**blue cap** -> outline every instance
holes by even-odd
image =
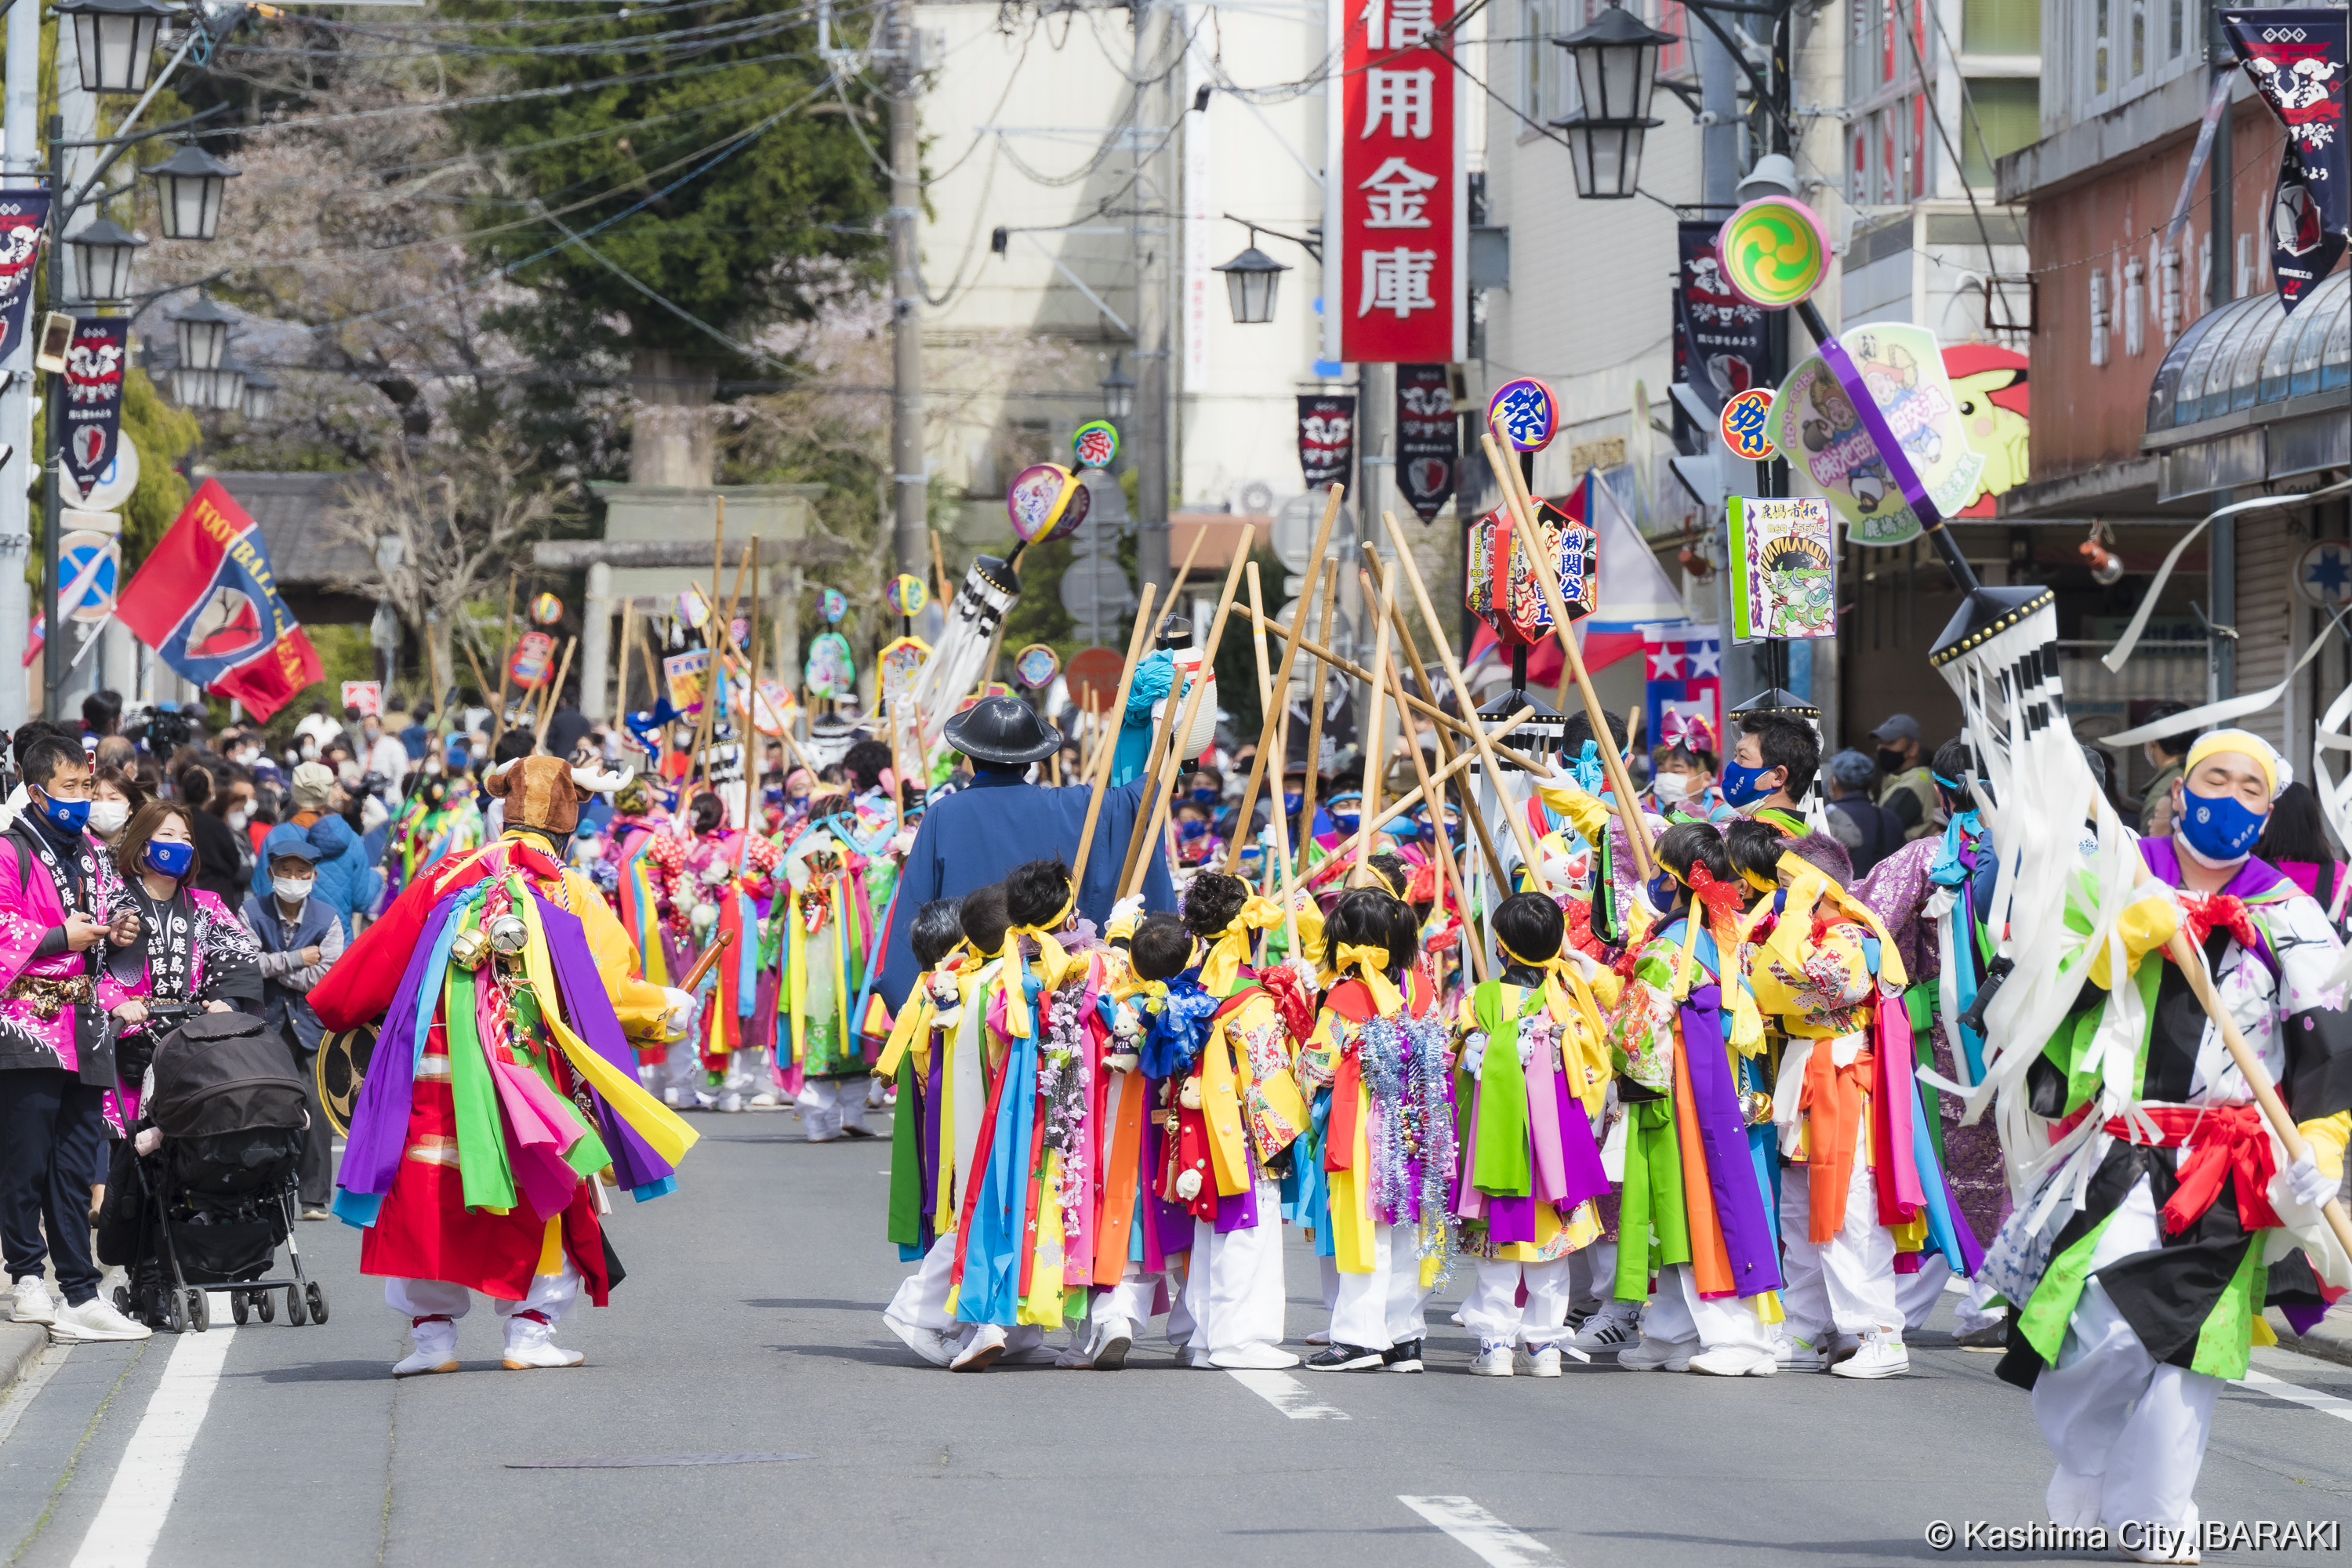
[[[288,822],[273,827],[264,841],[263,851],[265,863],[281,857],[293,857],[313,863],[322,858],[323,851],[311,841],[305,827]]]

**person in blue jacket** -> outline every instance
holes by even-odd
[[[382,871],[372,863],[362,837],[335,809],[341,788],[331,769],[312,761],[297,766],[290,780],[292,813],[289,822],[302,828],[317,853],[314,899],[334,913],[346,940],[357,932],[354,918],[372,915],[385,886]],[[267,858],[258,856],[250,890],[256,898],[267,898],[272,890]]]
[[[1058,854],[1074,861],[1090,796],[1089,785],[1045,786],[1024,782],[1031,767],[1060,748],[1062,734],[1017,697],[999,696],[984,700],[947,723],[947,742],[971,761],[972,783],[929,807],[904,863],[891,901],[883,969],[874,993],[894,1005],[903,1001],[923,967],[911,949],[909,932],[915,911],[935,899],[955,899],[1000,880],[1016,866]],[[1075,911],[1103,928],[1118,898],[1117,884],[1139,813],[1145,808],[1143,779],[1106,790]],[[1148,853],[1140,890],[1148,910],[1174,910],[1174,892],[1164,854]]]

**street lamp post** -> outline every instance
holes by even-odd
[[[211,371],[224,361],[230,331],[236,319],[209,298],[200,297],[196,303],[173,319],[179,366],[188,371]]]
[[[1580,199],[1629,199],[1636,195],[1645,132],[1664,122],[1649,117],[1659,49],[1676,37],[1648,26],[1613,1],[1590,26],[1552,41],[1569,52],[1580,89],[1580,107],[1574,114],[1551,121],[1568,142]]]
[[[132,263],[136,253],[148,241],[102,216],[65,238],[75,297],[88,302],[123,300],[130,298]]]
[[[1228,286],[1230,309],[1235,323],[1261,324],[1272,321],[1280,275],[1290,269],[1256,247],[1254,242],[1233,259],[1211,268],[1224,275]]]
[[[1121,353],[1114,352],[1112,367],[1097,384],[1101,392],[1105,417],[1116,425],[1123,425],[1131,416],[1137,383],[1123,368]]]
[[[177,14],[173,8],[152,0],[68,0],[54,6],[58,16],[69,18],[73,26],[82,89],[92,94],[136,95],[146,91],[152,72],[152,58],[162,24]]]
[[[163,163],[140,171],[157,181],[160,197],[159,226],[165,238],[209,240],[215,239],[226,181],[241,172],[193,145],[185,145]]]

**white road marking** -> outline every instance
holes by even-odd
[[[46,1348],[31,1368],[19,1379],[4,1402],[0,1402],[0,1443],[5,1443],[33,1400],[63,1363],[70,1352],[70,1345],[53,1343]]]
[[[1475,1552],[1483,1561],[1498,1568],[1525,1568],[1528,1565],[1558,1565],[1563,1561],[1547,1545],[1514,1528],[1465,1496],[1399,1496],[1397,1500]]]
[[[73,1560],[72,1568],[145,1568],[163,1530],[189,1451],[202,1426],[235,1332],[224,1293],[213,1292],[214,1325],[207,1332],[182,1334],[121,1460],[98,1514]]]
[[[1293,1420],[1350,1420],[1346,1412],[1318,1402],[1312,1390],[1297,1378],[1278,1371],[1248,1369],[1223,1369],[1234,1379]]]
[[[2251,1369],[2245,1378],[2233,1381],[2237,1385],[2300,1405],[2352,1423],[2352,1401],[2336,1395],[2305,1388],[2257,1370]]]

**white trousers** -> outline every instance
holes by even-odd
[[[754,1048],[731,1051],[721,1091],[739,1093],[748,1098],[772,1086],[766,1068],[766,1052]]]
[[[1544,1263],[1479,1261],[1474,1284],[1463,1303],[1463,1324],[1483,1342],[1523,1342],[1540,1349],[1563,1334],[1570,1297],[1570,1258],[1564,1257]],[[1517,1304],[1517,1295],[1523,1279],[1527,1297],[1524,1308]]]
[[[1373,1247],[1372,1268],[1369,1273],[1337,1272],[1338,1286],[1329,1331],[1334,1343],[1383,1351],[1424,1336],[1424,1305],[1430,1292],[1422,1289],[1412,1226],[1372,1225]]]
[[[1339,1276],[1335,1257],[1318,1257],[1318,1271],[1325,1310],[1327,1314],[1336,1309],[1339,1286]]]
[[[392,1277],[386,1279],[385,1297],[389,1308],[409,1319],[439,1314],[457,1321],[464,1318],[471,1308],[473,1293],[465,1287],[444,1281]],[[583,1279],[568,1255],[559,1274],[533,1276],[529,1294],[520,1302],[489,1298],[494,1313],[502,1321],[526,1310],[541,1312],[552,1326],[577,1300]]]
[[[1166,1339],[1172,1347],[1183,1347],[1192,1343],[1199,1330],[1190,1304],[1191,1268],[1192,1255],[1188,1253],[1169,1258],[1170,1306],[1165,1327]]]
[[[1114,1319],[1125,1319],[1133,1328],[1147,1325],[1150,1321],[1161,1276],[1158,1272],[1147,1272],[1140,1262],[1131,1259],[1125,1264],[1119,1282],[1109,1289],[1097,1291],[1091,1305],[1090,1319],[1097,1326]]]
[[[956,1232],[942,1233],[922,1258],[916,1271],[902,1281],[885,1313],[922,1329],[941,1332],[955,1331],[960,1326],[946,1308],[957,1240]]]
[[[806,1079],[797,1099],[805,1135],[810,1142],[828,1142],[842,1135],[845,1127],[865,1128],[865,1085],[861,1080],[842,1079]]]
[[[1893,1265],[1895,1248],[1890,1230],[1877,1223],[1874,1174],[1858,1156],[1849,1183],[1843,1225],[1828,1243],[1810,1241],[1810,1185],[1806,1169],[1791,1165],[1783,1174],[1780,1212],[1785,1261],[1783,1299],[1788,1335],[1817,1343],[1827,1330],[1857,1335],[1870,1329],[1898,1329],[1906,1320],[1897,1299]]]
[[[2053,1518],[2063,1509],[2074,1516],[2061,1522],[2084,1522],[2095,1498],[2095,1520],[2116,1531],[2129,1522],[2193,1529],[2199,1516],[2192,1499],[2222,1380],[2154,1361],[2095,1278],[2087,1282],[2071,1317],[2056,1363],[2042,1371],[2032,1391],[2032,1408],[2058,1465],[2049,1490]],[[2129,1194],[2094,1249],[2090,1268],[2159,1246],[2157,1213],[2145,1175]]]
[[[1922,1256],[1920,1267],[1915,1274],[1895,1276],[1897,1304],[1906,1332],[1925,1329],[1938,1300],[1954,1274],[1940,1254],[1932,1253]]]
[[[1761,1321],[1748,1299],[1706,1300],[1699,1295],[1690,1265],[1678,1264],[1661,1268],[1655,1293],[1649,1299],[1642,1321],[1643,1337],[1677,1344],[1696,1341],[1705,1351],[1728,1346],[1769,1350],[1774,1343],[1771,1329]]]
[[[1285,1334],[1284,1265],[1278,1186],[1261,1180],[1256,1190],[1257,1226],[1220,1234],[1213,1223],[1197,1220],[1182,1300],[1194,1328],[1186,1342],[1211,1357],[1253,1346],[1277,1346]]]
[[[1590,1310],[1599,1310],[1615,1303],[1614,1286],[1619,1244],[1612,1238],[1597,1241],[1568,1256],[1571,1302],[1587,1304]]]

